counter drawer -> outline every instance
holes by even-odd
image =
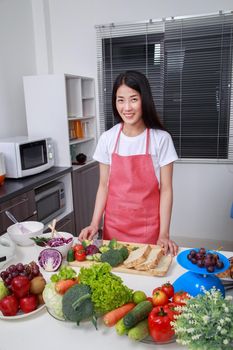
[[[32,190],[0,204],[0,234],[5,233],[8,226],[12,224],[11,220],[6,216],[5,211],[7,210],[11,212],[16,218],[19,221],[24,221],[29,220],[30,217],[37,219],[36,214],[36,208],[34,190]]]

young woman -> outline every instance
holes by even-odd
[[[169,239],[169,231],[173,197],[172,184],[173,162],[178,158],[170,134],[164,130],[156,112],[148,79],[142,73],[135,71],[127,71],[117,77],[113,87],[112,98],[112,105],[114,116],[120,122],[101,135],[96,149],[93,158],[99,162],[100,168],[100,179],[93,216],[90,226],[83,229],[79,236],[79,240],[92,239],[98,229],[104,214],[103,239],[109,239],[115,238],[120,241],[158,244],[162,246],[166,252],[176,255],[178,250],[176,243]]]

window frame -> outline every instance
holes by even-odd
[[[104,55],[103,39],[107,39],[112,40],[122,35],[123,32],[125,37],[138,35],[142,34],[147,35],[155,34],[160,35],[165,33],[165,29],[166,21],[170,22],[177,20],[177,22],[181,20],[194,17],[203,20],[207,18],[207,20],[217,18],[219,18],[224,15],[221,13],[219,14],[206,15],[195,17],[196,16],[181,17],[157,20],[150,20],[145,22],[129,23],[121,24],[117,25],[115,24],[96,26],[97,32],[97,52],[98,74],[98,84],[100,100],[99,111],[100,109],[100,130],[101,132],[105,131],[104,120],[104,109],[106,96],[104,89],[104,76],[105,64],[103,55]],[[187,163],[233,163],[233,91],[232,84],[233,80],[232,59],[232,45],[231,47],[231,87],[229,95],[229,118],[228,151],[227,158],[190,158],[179,158],[178,162]],[[233,18],[232,13],[226,13],[227,16],[231,16],[231,21]],[[115,29],[119,26],[119,30]],[[232,36],[231,38],[231,44],[232,42]],[[113,82],[113,76],[112,78],[112,84]]]

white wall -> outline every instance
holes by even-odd
[[[9,32],[4,32],[4,39],[22,44],[24,64],[28,66],[28,71],[34,64],[38,73],[46,71],[57,73],[70,73],[87,76],[91,76],[97,79],[96,50],[96,39],[95,24],[141,21],[154,18],[210,13],[232,9],[232,0],[198,0],[194,1],[180,0],[143,0],[44,0],[31,0],[33,17],[33,26],[30,22],[30,15],[31,7],[28,0],[2,0],[0,4],[0,13],[4,10],[5,14],[0,15],[0,29],[3,25],[1,19],[3,19],[6,27],[12,27]],[[224,240],[233,242],[233,221],[229,217],[230,206],[233,199],[233,167],[225,165],[176,164],[174,174],[174,206],[171,230],[173,236],[187,236],[191,240],[197,237],[218,240]],[[19,113],[12,115],[9,97],[12,92],[7,86],[10,79],[5,78],[3,88],[0,82],[0,91],[3,90],[4,99],[0,98],[0,121],[7,126],[9,117],[19,120]],[[20,121],[25,128],[25,122],[21,102],[18,95],[22,96],[21,85],[14,90],[16,108],[21,111],[20,116]],[[18,64],[23,62],[18,59],[18,55],[13,55],[14,68],[18,66],[14,81],[18,83],[20,74],[27,75]],[[28,30],[25,37],[26,43],[22,40],[22,31],[17,28],[20,20],[22,27],[27,26]],[[8,63],[4,62],[5,71],[10,75],[11,69]],[[18,17],[12,21],[11,12],[13,6]],[[17,122],[14,131],[20,133],[22,127]],[[33,59],[33,45],[35,45],[36,58]],[[29,53],[28,58],[24,51],[28,46]],[[34,30],[35,35],[33,44],[31,38]],[[1,64],[0,79],[3,74]],[[12,54],[8,54],[8,59],[12,58]],[[7,133],[13,131],[8,128]],[[11,30],[14,34],[12,39]]]
[[[35,74],[35,65],[34,42],[32,27],[32,16],[30,0],[0,0],[0,41],[1,45],[0,52],[0,137],[4,137],[18,135],[27,135],[26,119],[24,101],[22,76],[25,74]]]

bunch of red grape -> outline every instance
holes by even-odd
[[[216,253],[207,252],[205,248],[201,248],[196,250],[192,249],[187,256],[187,257],[192,263],[197,265],[199,268],[205,267],[207,271],[212,273],[213,272],[217,269],[221,269],[224,267],[224,263],[220,259],[218,254]]]
[[[39,267],[36,263],[36,262],[33,261],[28,264],[25,264],[19,263],[15,265],[12,264],[3,271],[0,274],[0,276],[4,282],[5,286],[10,289],[12,279],[17,276],[25,276],[30,280],[31,280],[35,277],[41,275]]]

